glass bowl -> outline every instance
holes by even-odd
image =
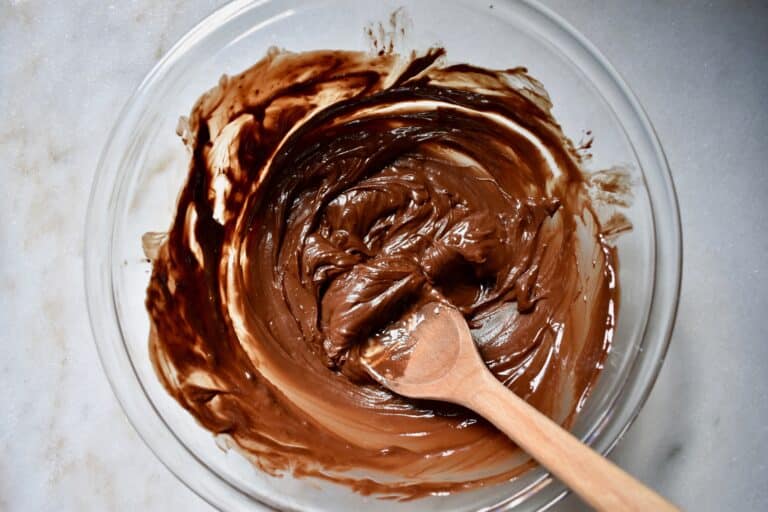
[[[105,373],[131,422],[159,459],[195,492],[221,510],[270,507],[286,510],[444,510],[541,510],[566,494],[566,488],[538,467],[512,481],[450,496],[437,496],[399,503],[358,495],[344,487],[313,479],[275,478],[260,472],[235,450],[225,450],[159,385],[148,356],[148,316],[143,303],[151,266],[142,253],[141,236],[146,232],[168,230],[177,196],[187,174],[189,155],[175,131],[179,116],[187,114],[200,94],[216,84],[221,74],[234,74],[257,62],[272,45],[296,51],[315,49],[372,49],[365,30],[382,22],[386,31],[392,12],[403,6],[400,17],[407,22],[405,36],[394,35],[399,52],[439,45],[447,48],[448,60],[495,68],[525,67],[547,87],[554,104],[554,113],[567,135],[577,142],[589,129],[594,137],[590,169],[599,170],[618,164],[630,170],[634,200],[626,212],[634,228],[617,239],[620,266],[621,305],[614,345],[596,385],[571,431],[601,453],[607,453],[624,433],[644,403],[664,359],[675,316],[681,271],[681,235],[676,196],[662,149],[644,112],[624,82],[593,46],[555,14],[530,1],[402,0],[256,0],[233,2],[212,14],[183,37],[144,79],[123,110],[102,154],[91,195],[86,228],[85,267],[87,298],[92,327]]]

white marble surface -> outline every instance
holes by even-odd
[[[3,392],[0,419],[0,510],[210,510],[209,506],[178,482],[153,456],[129,426],[103,377],[87,321],[82,282],[83,223],[89,189],[99,152],[119,108],[144,74],[175,40],[219,2],[168,0],[55,2],[0,0],[0,382]],[[688,2],[638,2],[546,0],[601,48],[633,87],[655,125],[669,157],[681,202],[685,251],[684,278],[678,321],[668,359],[644,411],[613,455],[620,464],[689,510],[768,510],[768,330],[765,316],[768,311],[768,170],[768,3],[756,1]],[[569,498],[559,510],[580,510],[579,502]]]

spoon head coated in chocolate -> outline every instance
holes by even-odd
[[[378,382],[389,389],[403,396],[422,399],[451,400],[455,394],[454,390],[464,379],[467,373],[485,370],[484,365],[478,353],[464,317],[457,309],[438,302],[431,302],[419,308],[383,331],[381,335],[371,338],[364,349],[361,360],[368,373]]]

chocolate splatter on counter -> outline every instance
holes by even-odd
[[[531,467],[507,438],[467,410],[446,404],[409,400],[384,389],[367,376],[359,360],[359,348],[410,309],[435,300],[451,304],[464,313],[481,354],[491,371],[510,389],[561,424],[570,425],[594,383],[611,344],[618,307],[616,251],[605,240],[589,195],[581,158],[553,118],[547,93],[524,69],[488,70],[465,64],[446,65],[443,49],[409,57],[341,51],[287,52],[274,50],[243,74],[227,78],[200,99],[179,131],[192,152],[189,172],[168,237],[154,235],[153,269],[146,302],[151,321],[150,352],[158,375],[168,392],[204,426],[236,447],[264,471],[318,477],[345,484],[362,493],[411,498],[433,493],[455,492],[510,479]]]

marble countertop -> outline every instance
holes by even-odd
[[[144,75],[174,41],[220,3],[215,1],[139,0],[129,2],[2,0],[0,7],[0,303],[0,379],[3,393],[0,427],[0,510],[172,510],[199,511],[212,509],[179,482],[155,458],[129,425],[103,376],[89,328],[82,284],[83,223],[88,195],[98,155],[119,108]],[[768,510],[768,322],[764,317],[768,311],[768,146],[768,4],[759,1],[659,2],[549,0],[545,1],[591,39],[631,84],[655,125],[667,153],[679,193],[684,235],[684,275],[678,320],[665,366],[644,410],[612,456],[622,466],[688,510]],[[583,510],[576,498],[568,498],[557,510]]]

